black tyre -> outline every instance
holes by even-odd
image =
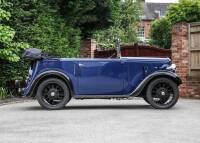
[[[170,79],[166,78],[160,78],[153,80],[148,86],[147,91],[146,98],[150,105],[155,108],[158,109],[167,109],[172,107],[177,103],[179,96],[179,92],[178,87],[176,83]]]
[[[70,94],[68,86],[61,80],[54,78],[50,78],[45,80],[39,85],[37,92],[36,98],[40,105],[45,108],[48,109],[52,109],[50,110],[57,109],[62,109],[70,100]]]

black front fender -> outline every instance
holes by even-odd
[[[171,79],[178,85],[182,84],[182,80],[181,79],[177,74],[170,71],[158,71],[151,74],[152,75],[147,76],[147,80],[146,78],[147,81],[151,80],[155,78],[162,77],[170,78]]]
[[[181,84],[182,84],[182,80],[181,79],[177,74],[170,71],[158,71],[156,72],[155,72],[147,76],[138,86],[131,94],[133,96],[138,96],[148,85],[151,81],[157,78],[166,77],[164,78],[169,78],[175,82],[178,86]]]

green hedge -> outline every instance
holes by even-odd
[[[56,3],[51,0],[7,0],[6,9],[11,15],[10,20],[5,23],[16,31],[13,40],[15,42],[22,42],[29,43],[30,47],[39,48],[49,53],[59,57],[79,57],[80,37],[80,30],[77,28],[73,28],[72,26],[68,25],[65,19],[61,18],[59,13],[59,9]],[[28,63],[21,59],[17,62],[12,62],[8,61],[1,63],[0,70],[0,87],[5,87],[6,80],[7,81],[18,79],[25,79],[27,75]],[[22,53],[22,50],[15,54],[20,57]]]
[[[200,1],[198,0],[180,0],[179,3],[171,4],[168,9],[167,11],[166,18],[163,18],[159,20],[154,21],[152,24],[150,37],[152,38],[151,44],[156,45],[163,48],[167,48],[167,49],[171,47],[171,32],[172,26],[178,23],[185,22],[199,22],[200,20]]]
[[[168,9],[167,14],[167,18],[171,23],[173,25],[177,23],[184,22],[199,22],[200,20],[200,1],[198,0],[180,0],[179,3],[175,4],[172,4]]]

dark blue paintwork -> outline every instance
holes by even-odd
[[[71,58],[51,59],[46,59],[38,60],[29,70],[29,76],[28,80],[27,85],[24,91],[24,96],[28,96],[30,93],[34,82],[38,76],[47,71],[57,71],[67,76],[69,79],[72,85],[74,97],[77,97],[82,95],[86,95],[90,96],[95,95],[123,95],[128,94],[135,90],[142,81],[148,76],[157,71],[162,71],[171,65],[171,60],[168,58],[148,58],[128,57],[124,57],[119,59],[75,59]]]

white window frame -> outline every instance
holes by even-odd
[[[158,15],[158,18],[161,17],[161,11],[159,10],[155,10],[155,14]]]
[[[145,27],[144,26],[140,26],[138,29],[138,37],[141,38],[145,38]]]

